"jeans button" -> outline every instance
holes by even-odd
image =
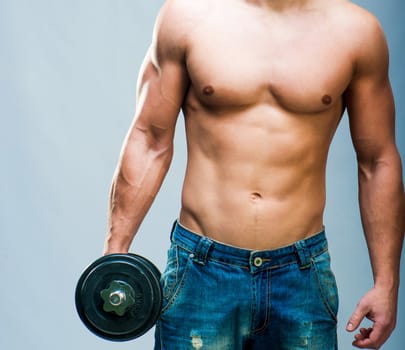
[[[263,259],[261,257],[257,257],[253,260],[255,261],[253,262],[256,267],[258,267],[262,266],[263,262]]]

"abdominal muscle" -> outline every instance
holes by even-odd
[[[330,116],[331,111],[316,116],[298,115],[265,107],[215,114],[204,110],[194,111],[185,111],[188,146],[188,161],[182,196],[182,206],[179,220],[182,225],[192,231],[229,245],[255,250],[273,249],[287,245],[312,235],[322,230],[325,199],[325,171],[327,152],[337,124],[337,116]]]

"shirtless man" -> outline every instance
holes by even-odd
[[[162,277],[164,300],[162,315],[157,325],[155,349],[181,350],[190,349],[303,349],[336,350],[336,323],[337,301],[335,281],[329,267],[329,258],[323,230],[323,214],[325,203],[325,170],[328,151],[333,136],[346,107],[349,113],[351,134],[358,159],[361,213],[374,276],[374,287],[362,298],[347,325],[347,331],[356,331],[365,316],[373,321],[373,328],[358,331],[353,344],[360,348],[379,349],[394,329],[396,320],[400,259],[404,228],[404,199],[400,158],[395,143],[393,98],[388,77],[388,54],[384,35],[376,19],[369,13],[346,0],[167,0],[158,16],[152,42],[140,72],[135,119],[128,133],[113,181],[105,253],[126,253],[139,227],[160,187],[171,162],[176,121],[181,108],[184,112],[187,139],[188,159],[182,194],[182,208],[173,232],[167,268]]]

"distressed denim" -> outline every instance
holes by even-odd
[[[325,232],[323,231],[289,246],[274,250],[254,251],[232,247],[193,233],[176,223],[173,230],[166,268],[161,277],[164,298],[161,316],[156,325],[155,340],[155,350],[301,350],[307,349],[318,350],[337,350],[336,328],[337,324],[338,297],[335,278],[330,268],[330,260]]]

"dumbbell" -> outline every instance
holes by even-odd
[[[75,303],[78,314],[83,323],[91,332],[104,339],[114,341],[126,341],[138,338],[154,326],[160,314],[162,302],[162,290],[159,282],[160,278],[160,272],[152,262],[141,256],[134,254],[111,254],[98,259],[87,267],[80,277],[76,287],[75,296]]]

